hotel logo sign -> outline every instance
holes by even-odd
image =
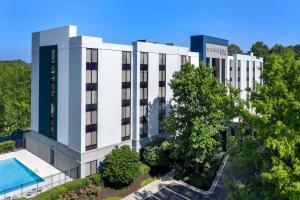
[[[206,56],[211,57],[226,57],[227,55],[227,46],[218,45],[214,44],[207,43],[206,46]]]

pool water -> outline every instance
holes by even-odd
[[[37,175],[21,163],[21,162],[14,158],[10,159],[2,160],[0,162],[0,194],[6,193],[9,192],[31,185],[44,181],[44,180]]]

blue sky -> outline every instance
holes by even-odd
[[[189,47],[189,36],[199,34],[211,35],[227,39],[232,43],[238,44],[244,51],[248,51],[252,44],[257,40],[261,40],[271,46],[277,43],[287,45],[300,43],[300,1],[296,0],[251,0],[246,1],[238,0],[127,0],[75,0],[71,1],[63,0],[0,0],[0,60],[21,59],[30,62],[31,48],[31,33],[37,31],[70,24],[78,26],[78,34],[89,35],[102,37],[105,42],[130,44],[133,40],[144,39],[161,42],[172,42],[176,44]]]

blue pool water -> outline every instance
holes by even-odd
[[[9,192],[34,184],[44,181],[44,180],[37,175],[21,163],[21,162],[14,158],[10,159],[2,160],[0,162],[0,194],[6,193]]]

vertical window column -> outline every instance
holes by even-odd
[[[97,118],[98,112],[97,114],[98,108],[98,50],[96,49],[86,49],[86,121],[85,126],[86,130],[85,139],[85,143],[86,151],[88,151],[97,148]]]
[[[253,71],[252,81],[253,83],[253,90],[255,90],[255,61],[253,61],[253,69],[252,67]]]
[[[229,68],[230,70],[229,75],[229,77],[230,75],[229,80],[233,87],[233,60],[228,61],[230,62],[229,65],[230,65]]]
[[[57,82],[57,66],[57,52],[56,48],[52,48],[54,49],[51,49],[51,54],[50,73],[50,138],[56,139],[57,138],[56,129],[56,106],[56,102],[57,90],[56,86]]]
[[[148,136],[148,53],[145,52],[141,52],[140,55],[140,138],[144,138]]]
[[[165,132],[163,128],[162,127],[162,122],[164,119],[166,115],[166,54],[159,54],[159,117],[158,115],[159,121],[159,133],[161,133]]]
[[[240,93],[241,91],[241,60],[238,60],[238,89]]]
[[[125,51],[123,51],[122,54],[122,107],[121,126],[122,124],[121,131],[121,140],[124,141],[130,139],[131,125],[131,52]]]
[[[183,55],[181,55],[180,58],[180,62],[181,68],[187,61],[187,56]]]
[[[246,78],[247,84],[247,88],[249,88],[249,61],[247,61],[246,72]],[[249,93],[247,90],[247,99],[249,99]]]

